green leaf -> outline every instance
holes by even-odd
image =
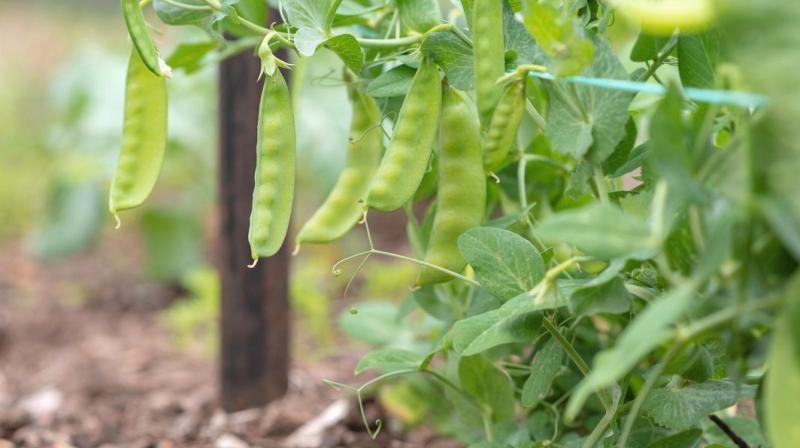
[[[613,152],[603,163],[602,168],[605,173],[614,173],[621,169],[631,158],[631,154],[635,144],[638,133],[635,120],[630,116],[625,126],[625,134],[623,138],[617,145]]]
[[[575,246],[586,254],[599,259],[608,260],[616,258],[631,258],[644,261],[657,253],[659,244],[653,237],[647,224],[609,204],[592,204],[581,208],[564,211],[550,216],[539,222],[536,228],[537,235],[544,240],[555,243],[564,242]]]
[[[210,21],[215,14],[215,11],[209,7],[204,0],[181,0],[181,3],[201,8],[201,10],[192,10],[180,7],[164,0],[153,0],[153,8],[161,21],[169,25],[196,25]]]
[[[459,380],[463,389],[481,403],[491,410],[491,420],[496,423],[512,420],[514,416],[514,391],[510,378],[496,367],[490,360],[483,356],[478,356],[461,357],[458,367]]]
[[[541,48],[531,36],[524,25],[518,21],[511,7],[509,7],[509,2],[505,3],[503,13],[504,47],[507,53],[511,50],[516,56],[515,60],[511,61],[517,64],[534,64],[545,65],[550,61]]]
[[[563,154],[579,159],[586,156],[593,163],[600,164],[613,154],[615,150],[626,135],[626,124],[629,120],[628,107],[634,95],[618,90],[586,85],[574,85],[566,87],[564,83],[556,82],[547,84],[550,95],[550,108],[545,133],[550,140],[553,149]],[[595,52],[591,64],[582,72],[582,76],[627,80],[629,76],[621,63],[606,44],[599,39],[595,39]]]
[[[642,62],[649,61],[656,58],[660,50],[665,46],[669,39],[668,37],[650,35],[641,31],[631,51],[630,59],[635,62]]]
[[[686,281],[655,300],[628,325],[619,336],[614,347],[596,354],[591,372],[583,379],[570,399],[566,412],[567,418],[573,418],[591,393],[609,386],[623,376],[645,356],[656,347],[669,339],[673,333],[671,325],[682,317],[691,305],[696,285],[695,281]]]
[[[521,401],[522,405],[528,407],[535,406],[541,400],[545,398],[550,388],[553,381],[561,370],[564,357],[564,353],[560,346],[554,339],[550,339],[547,343],[538,350],[535,355],[531,364],[531,373],[524,384],[521,397]]]
[[[436,0],[397,0],[397,7],[399,10],[401,23],[409,29],[419,33],[424,33],[441,22],[441,15],[438,4]]]
[[[411,330],[403,322],[396,319],[398,311],[397,305],[389,302],[378,301],[360,302],[354,309],[355,313],[346,310],[340,315],[339,324],[343,331],[354,339],[374,345],[385,345],[402,346],[412,339]]]
[[[368,94],[376,98],[380,98],[404,96],[408,92],[416,70],[406,65],[400,65],[389,70],[381,74],[369,83],[366,90]]]
[[[198,266],[202,260],[203,234],[197,216],[193,213],[177,209],[162,208],[149,210],[142,216],[141,227],[147,250],[147,271],[149,276],[162,281],[171,281],[181,278],[188,272]]]
[[[420,308],[428,314],[437,319],[443,321],[451,321],[454,319],[452,306],[446,300],[439,296],[437,290],[434,286],[428,285],[415,290],[412,294],[412,298]]]
[[[295,46],[300,54],[307,57],[313,56],[317,48],[325,42],[327,38],[324,33],[320,30],[313,28],[304,27],[299,29],[295,34],[294,41]]]
[[[501,300],[507,300],[530,290],[540,282],[544,275],[544,263],[536,248],[527,240],[513,232],[499,228],[489,227],[479,227],[468,230],[458,238],[458,247],[463,256],[472,267],[479,282],[494,295]]]
[[[328,20],[330,12],[336,0],[282,0],[282,4],[287,14],[287,19],[290,24],[299,28],[309,28],[318,30],[322,32],[326,29],[326,21]]]
[[[774,195],[761,195],[753,201],[761,214],[784,245],[792,254],[796,260],[800,261],[800,223],[793,214],[790,206],[785,199]]]
[[[283,0],[282,4],[285,9],[289,23],[298,28],[294,38],[295,47],[302,56],[311,56],[321,44],[329,38],[330,25],[335,14],[333,7],[340,3],[335,0]]]
[[[393,348],[384,348],[372,351],[363,356],[355,368],[354,373],[358,375],[369,369],[376,369],[386,373],[401,370],[416,368],[420,365],[423,357],[416,353],[404,350]]]
[[[676,430],[684,430],[696,425],[701,420],[713,413],[731,406],[741,399],[746,398],[752,398],[755,388],[745,384],[738,384],[727,381],[707,381],[709,382],[688,384],[682,387],[666,387],[653,390],[645,401],[642,408],[643,412],[651,417],[659,425]]]
[[[649,149],[648,162],[656,172],[666,179],[672,189],[676,191],[685,191],[693,188],[694,182],[691,174],[694,170],[694,163],[692,155],[685,140],[685,131],[681,116],[683,111],[683,98],[677,85],[671,84],[666,95],[661,101],[651,120],[650,127],[650,139],[647,144]]]
[[[329,38],[324,42],[324,46],[336,53],[345,64],[350,69],[357,74],[361,71],[364,61],[364,53],[356,38],[350,34],[342,34]]]
[[[567,305],[561,293],[554,292],[536,300],[528,293],[524,293],[517,297],[508,301],[499,308],[458,321],[453,327],[453,348],[458,352],[462,352],[466,355],[476,354],[499,345],[516,342],[530,342],[537,335],[541,319],[541,310],[558,308]]]
[[[772,340],[768,362],[769,368],[766,375],[764,397],[764,407],[766,415],[766,429],[774,448],[786,448],[800,446],[800,407],[797,402],[800,395],[800,341],[798,337],[798,316],[796,311],[800,308],[800,275],[795,274],[785,294],[791,312],[784,313],[776,320],[776,329]]]
[[[432,59],[445,73],[450,84],[460,90],[474,90],[473,52],[471,47],[455,34],[449,31],[437,31],[427,36],[420,48],[422,54]]]
[[[592,60],[594,49],[591,41],[584,36],[583,26],[566,9],[560,10],[552,3],[546,0],[528,0],[526,6],[523,17],[523,22],[532,36],[550,58],[553,64],[552,72],[561,76],[574,75],[580,73]]]
[[[711,31],[689,35],[681,35],[678,40],[677,48],[678,56],[678,66],[681,81],[684,87],[711,88],[715,87],[715,71],[719,59],[720,45],[718,33]]]
[[[694,448],[697,444],[703,434],[703,431],[696,429],[688,429],[688,430],[680,432],[658,440],[647,447],[648,448]]]
[[[56,259],[70,255],[88,247],[95,241],[98,236],[105,218],[101,189],[97,183],[91,181],[73,182],[62,180],[57,180],[52,187],[46,212],[45,223],[33,233],[31,241],[31,251],[34,256],[43,259]]]
[[[198,71],[203,67],[202,62],[207,55],[221,46],[216,42],[198,42],[194,43],[184,43],[179,45],[165,61],[173,69],[183,69],[188,75]]]
[[[604,313],[618,314],[627,312],[630,308],[631,302],[631,296],[625,287],[624,282],[621,277],[615,276],[612,280],[603,284],[597,286],[583,287],[576,290],[570,297],[570,306],[574,308],[576,314],[588,315]]]

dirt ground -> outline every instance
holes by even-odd
[[[447,448],[460,446],[421,428],[406,434],[391,431],[395,427],[376,402],[366,404],[369,419],[383,418],[383,430],[376,441],[366,434],[354,399],[321,383],[323,378],[349,382],[358,353],[339,354],[307,365],[294,363],[290,376],[290,390],[286,398],[262,408],[227,414],[218,408],[215,395],[215,361],[178,351],[159,318],[159,312],[179,293],[142,280],[137,271],[137,244],[128,242],[129,246],[113,252],[129,254],[125,259],[110,255],[101,248],[61,265],[44,265],[30,260],[19,246],[0,249],[0,447],[138,447],[212,447],[223,448],[258,447],[422,447]]]

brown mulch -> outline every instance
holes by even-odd
[[[265,407],[228,414],[218,408],[215,389],[216,367],[214,360],[178,351],[167,329],[162,326],[158,312],[176,298],[176,291],[147,282],[138,271],[139,260],[136,242],[113,241],[114,251],[101,247],[59,265],[44,265],[30,260],[18,246],[0,249],[0,447],[141,447],[208,447],[231,448],[249,447],[288,448],[287,436],[339,400],[347,400],[348,415],[325,431],[318,447],[422,447],[447,448],[460,446],[423,428],[402,434],[376,402],[368,402],[366,408],[371,422],[380,417],[385,427],[376,441],[366,435],[355,401],[344,392],[333,390],[322,382],[323,378],[352,383],[351,371],[359,356],[346,350],[307,365],[296,361],[290,375],[290,391],[284,398]],[[126,253],[125,259],[113,254]]]

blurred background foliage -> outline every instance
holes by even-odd
[[[163,322],[174,332],[177,347],[211,356],[216,350],[216,324],[220,284],[213,266],[217,102],[216,69],[212,66],[187,73],[180,70],[169,83],[169,139],[164,169],[153,196],[143,208],[121,214],[122,227],[114,231],[114,221],[107,211],[107,193],[120,142],[124,93],[124,74],[129,44],[117,3],[104,1],[11,0],[0,3],[0,134],[0,249],[23,246],[25,254],[43,263],[69,263],[81,254],[115,245],[100,245],[104,239],[129,239],[143,249],[142,269],[148,280],[177,290],[180,298],[163,313]],[[323,52],[297,66],[293,72],[299,134],[300,168],[295,226],[310,215],[335,181],[343,160],[349,124],[350,107],[341,77],[341,64],[332,53]],[[291,300],[297,321],[295,348],[313,356],[323,356],[340,346],[336,315],[351,305],[339,301],[348,278],[333,277],[329,267],[343,256],[366,245],[362,232],[356,231],[339,245],[303,247],[302,255],[292,259]],[[383,262],[366,267],[358,283],[365,298],[404,298],[415,274],[412,266]],[[174,50],[176,41],[207,41],[199,29],[166,27],[152,17],[157,40],[167,56]],[[129,257],[124,245],[113,256]]]

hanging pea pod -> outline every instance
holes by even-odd
[[[271,75],[266,76],[262,93],[259,112],[257,144],[257,159],[255,175],[255,184],[248,237],[252,258],[256,260],[274,255],[280,248],[288,231],[295,187],[295,126],[289,89],[279,69]]]
[[[502,164],[514,144],[525,110],[525,78],[512,80],[506,88],[491,118],[490,125],[484,137],[484,168],[489,172],[497,170]]]
[[[124,17],[129,34],[138,53],[145,66],[155,75],[160,76],[170,77],[170,69],[159,57],[157,49],[147,30],[147,26],[140,6],[137,0],[121,0],[121,5]]]
[[[166,83],[163,78],[153,75],[145,66],[136,50],[132,50],[129,61],[126,83],[125,105],[122,146],[115,174],[112,182],[109,199],[109,210],[115,214],[119,211],[136,207],[142,204],[152,191],[160,173],[163,161],[167,135],[167,98]]]
[[[380,161],[382,145],[381,115],[380,110],[372,98],[361,90],[354,90],[351,95],[354,102],[346,164],[338,180],[325,201],[298,233],[297,243],[321,243],[333,241],[344,235],[361,217],[365,208],[363,202],[368,192],[370,183]]]
[[[398,115],[392,141],[383,158],[370,188],[367,203],[370,207],[380,210],[389,211],[398,209],[414,195],[429,165],[429,161],[436,135],[441,105],[441,83],[437,66],[426,57],[421,63]]]
[[[480,225],[484,217],[486,196],[486,179],[484,174],[479,121],[471,105],[463,93],[448,87],[444,94],[441,125],[440,129],[438,201],[430,238],[425,257],[426,262],[460,273],[464,268],[466,263],[458,248],[457,241],[459,236],[468,229]],[[421,285],[443,282],[452,279],[447,273],[428,267],[423,267],[417,283]]]
[[[493,111],[501,95],[501,89],[497,84],[497,79],[504,75],[505,59],[504,53],[503,20],[503,0],[474,0],[472,12],[471,30],[473,35],[474,68],[476,96],[480,118],[483,128],[487,127]]]

